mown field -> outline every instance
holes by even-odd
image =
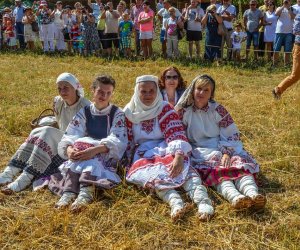
[[[274,101],[270,90],[287,75],[288,71],[274,70],[270,71],[265,67],[240,69],[232,66],[225,66],[188,64],[172,63],[179,67],[184,77],[189,83],[197,74],[206,73],[214,77],[217,83],[216,100],[224,104],[231,113],[241,132],[245,148],[253,154],[261,165],[261,172],[259,176],[260,190],[267,196],[268,202],[264,211],[257,213],[249,211],[241,212],[234,212],[228,203],[210,189],[210,195],[215,203],[216,215],[211,222],[201,223],[197,220],[196,208],[185,216],[184,220],[176,224],[172,223],[169,216],[169,207],[158,199],[125,183],[112,191],[107,192],[80,214],[71,214],[68,210],[58,211],[53,208],[57,198],[48,191],[33,192],[29,189],[16,195],[8,196],[0,195],[0,249],[244,249],[300,249],[300,181],[300,84],[293,87],[283,95],[282,101]],[[57,75],[66,71],[75,74],[84,86],[88,97],[91,97],[89,87],[96,74],[109,73],[117,80],[117,87],[113,97],[114,103],[123,107],[129,101],[133,91],[135,77],[144,74],[158,74],[173,62],[163,60],[139,62],[130,62],[123,60],[108,61],[94,58],[66,57],[63,58],[29,54],[1,54],[0,62],[0,169],[4,168],[12,155],[30,132],[29,122],[38,115],[41,110],[51,106],[53,97],[57,94],[55,82]]]

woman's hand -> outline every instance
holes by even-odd
[[[75,161],[77,160],[76,153],[79,151],[76,149],[72,147],[74,146],[68,146],[66,152],[66,153],[68,157],[68,159]]]
[[[77,151],[75,154],[75,157],[77,161],[82,161],[92,159],[98,152],[96,148],[95,147],[91,147],[89,148],[81,151]]]
[[[231,164],[230,160],[230,156],[228,154],[224,154],[221,160],[221,166],[226,167],[224,168],[229,168]]]
[[[175,154],[175,156],[172,163],[170,175],[171,178],[175,178],[177,176],[182,172],[184,163],[184,156],[180,154]]]

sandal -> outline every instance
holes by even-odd
[[[279,100],[281,98],[281,94],[278,92],[278,88],[276,86],[272,91],[272,92],[274,99]]]

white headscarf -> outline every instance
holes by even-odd
[[[161,113],[163,106],[163,101],[162,96],[159,89],[158,82],[158,77],[151,75],[142,75],[144,76],[137,77],[136,80],[135,90],[130,102],[126,105],[124,109],[125,115],[131,122],[137,124],[143,121],[152,119],[156,117]],[[156,84],[157,90],[157,94],[155,99],[153,103],[149,106],[146,105],[142,103],[139,97],[139,84],[142,82],[147,82],[149,81],[153,82]]]
[[[77,90],[80,97],[84,97],[84,90],[82,86],[79,82],[79,81],[73,74],[65,72],[65,73],[60,74],[57,79],[56,82],[57,83],[64,81],[70,83],[75,90]]]

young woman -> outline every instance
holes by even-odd
[[[214,4],[207,7],[206,12],[201,22],[204,27],[206,27],[205,49],[205,51],[204,58],[209,60],[212,61],[217,60],[221,60],[221,52],[222,36],[218,34],[218,25],[223,23],[223,21],[222,17],[217,14],[217,8],[215,4]]]
[[[247,208],[251,206],[255,208],[264,208],[266,201],[266,197],[258,193],[258,189],[253,175],[259,172],[259,166],[249,153],[244,150],[240,138],[240,134],[232,118],[226,109],[221,105],[214,101],[215,82],[209,75],[202,75],[196,77],[188,88],[184,93],[176,106],[176,110],[178,110],[181,116],[186,129],[187,137],[191,143],[193,148],[191,157],[192,165],[200,174],[205,184],[209,186],[215,186],[217,190],[223,197],[229,201],[234,208],[239,209]]]
[[[34,43],[36,39],[36,31],[35,33],[32,29],[32,23],[36,21],[36,19],[35,15],[34,15],[31,7],[27,7],[24,11],[25,11],[22,21],[22,22],[24,25],[24,31],[25,41],[29,50],[34,50],[35,46]]]
[[[82,109],[78,112],[69,125],[58,147],[58,152],[61,157],[67,160],[60,168],[64,177],[62,190],[56,189],[56,183],[62,179],[53,177],[49,184],[50,190],[57,193],[62,194],[60,199],[55,206],[59,208],[67,206],[76,198],[71,207],[71,211],[77,211],[93,201],[94,186],[106,189],[112,188],[121,181],[120,177],[116,174],[116,162],[123,157],[127,144],[127,135],[125,125],[125,117],[123,111],[110,103],[115,86],[115,80],[111,77],[107,75],[101,75],[96,78],[92,84],[93,104]]]
[[[150,8],[150,2],[146,1],[143,4],[143,9],[144,11],[140,13],[138,18],[138,22],[140,26],[140,36],[141,44],[143,51],[143,55],[145,59],[152,56],[152,47],[153,33],[153,29],[154,13]]]
[[[10,161],[8,165],[0,175],[0,185],[9,184],[1,190],[3,193],[8,194],[15,192],[20,192],[31,184],[33,180],[41,177],[48,176],[58,171],[58,166],[64,161],[58,154],[57,149],[58,143],[61,139],[69,123],[75,114],[82,108],[90,103],[87,99],[84,98],[84,92],[82,87],[76,77],[69,73],[62,73],[56,80],[59,96],[55,97],[53,105],[57,122],[59,126],[59,129],[47,126],[34,129],[24,143],[20,147]],[[21,172],[21,175],[13,182],[13,178]]]
[[[161,76],[159,82],[159,87],[162,94],[163,100],[164,100],[168,102],[173,106],[175,106],[178,101],[185,90],[186,88],[186,81],[184,81],[180,72],[178,68],[174,67],[168,67],[168,68],[164,70],[161,74]]]
[[[183,125],[174,109],[166,102],[162,100],[162,96],[159,92],[158,78],[151,75],[146,75],[137,77],[134,95],[129,103],[125,106],[124,110],[126,118],[128,138],[129,142],[127,155],[131,162],[127,175],[126,180],[141,187],[155,191],[160,198],[171,206],[171,218],[174,220],[181,218],[188,208],[175,188],[182,186],[192,200],[198,205],[198,213],[200,220],[208,220],[214,212],[211,201],[208,197],[206,188],[201,184],[201,180],[195,171],[190,166],[190,161],[188,155],[191,151],[191,146],[188,142],[184,130]]]
[[[269,62],[272,58],[273,50],[273,43],[275,39],[275,34],[277,22],[278,17],[275,14],[275,10],[276,10],[274,2],[270,1],[268,4],[268,8],[267,10],[264,14],[264,19],[263,23],[265,27],[264,28],[264,41],[266,45],[266,47],[268,58],[268,60]]]

